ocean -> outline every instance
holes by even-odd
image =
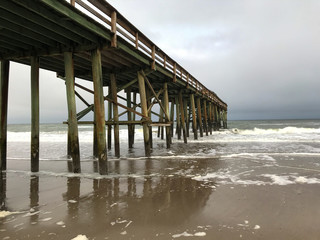
[[[93,127],[88,125],[79,126],[80,150],[82,173],[75,174],[68,171],[67,144],[67,126],[62,124],[41,124],[40,129],[40,173],[30,173],[30,125],[8,125],[8,169],[1,184],[0,238],[12,239],[171,239],[188,237],[210,239],[320,239],[320,213],[318,204],[320,200],[320,120],[269,120],[267,121],[228,121],[228,129],[222,129],[193,141],[192,131],[186,144],[175,135],[170,149],[166,149],[165,140],[157,138],[157,129],[153,128],[153,147],[150,159],[144,156],[143,136],[141,127],[137,127],[134,149],[127,149],[127,128],[120,127],[121,158],[115,158],[113,150],[108,152],[108,175],[100,176],[97,172],[97,163],[92,154]]]

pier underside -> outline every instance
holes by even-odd
[[[31,65],[32,101],[32,112],[31,171],[39,171],[39,68],[56,72],[58,76],[66,82],[69,133],[68,138],[68,154],[72,159],[74,172],[81,172],[79,152],[78,123],[94,124],[94,154],[99,160],[99,173],[106,174],[107,149],[111,147],[111,129],[113,129],[115,154],[120,157],[119,134],[119,125],[128,125],[129,148],[134,146],[134,127],[137,123],[143,126],[146,157],[150,155],[152,144],[151,126],[156,126],[166,129],[166,146],[170,147],[173,130],[173,124],[176,120],[176,132],[180,140],[182,133],[185,144],[189,135],[189,127],[191,122],[195,140],[199,129],[200,137],[222,127],[227,128],[227,105],[216,94],[205,87],[181,66],[168,56],[115,9],[103,0],[74,1],[70,3],[63,0],[1,0],[0,5],[0,13],[1,105],[1,150],[0,155],[2,170],[6,169],[6,136],[9,70],[10,61]],[[94,103],[88,103],[77,91],[77,87],[94,94]],[[93,89],[88,89],[75,82],[75,77],[93,82]],[[77,96],[88,106],[77,113],[75,102]],[[91,122],[81,122],[81,118],[93,110],[95,119]],[[103,96],[103,87],[108,87],[109,92],[108,96]],[[104,112],[104,101],[108,101],[108,113]],[[118,120],[123,115],[128,116],[126,121]],[[158,105],[159,112],[153,112],[154,105]]]

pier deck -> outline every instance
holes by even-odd
[[[93,110],[94,116],[95,135],[94,140],[95,150],[94,154],[99,159],[100,173],[106,174],[107,148],[111,148],[111,126],[114,126],[114,144],[116,156],[120,156],[119,139],[119,125],[124,124],[128,125],[129,133],[129,147],[133,147],[134,139],[134,124],[143,124],[146,156],[150,156],[150,148],[152,148],[152,137],[149,130],[153,126],[165,127],[167,148],[172,142],[174,115],[176,120],[178,138],[181,138],[181,130],[185,144],[189,135],[189,126],[191,122],[195,139],[199,128],[201,138],[204,132],[208,133],[223,127],[227,128],[227,104],[220,99],[214,92],[208,89],[189,72],[171,58],[134,26],[114,8],[104,0],[72,0],[68,2],[64,0],[1,0],[0,5],[0,12],[1,108],[1,156],[1,169],[6,169],[6,136],[9,70],[9,62],[13,61],[31,66],[32,101],[32,118],[31,167],[32,171],[39,171],[39,68],[56,72],[59,77],[66,81],[69,132],[68,139],[68,153],[73,161],[73,172],[81,172],[79,153],[78,126],[81,118]],[[76,88],[81,88],[94,94],[94,104],[90,104],[75,91]],[[75,82],[75,77],[93,82],[94,90],[88,89]],[[77,113],[75,103],[76,95],[86,104],[87,108]],[[157,103],[160,107],[160,112],[156,113],[151,110]],[[109,92],[108,96],[103,96],[103,87],[108,87]],[[108,101],[108,114],[104,112],[104,101]],[[120,121],[119,116],[127,114],[127,121]],[[117,94],[125,90],[126,98]],[[152,121],[152,114],[156,116],[159,121]],[[137,100],[137,92],[141,98]],[[125,112],[119,113],[120,108]],[[106,124],[108,129],[106,134]]]

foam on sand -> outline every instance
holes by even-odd
[[[21,212],[16,212],[4,211],[0,211],[0,218],[3,218],[14,214],[18,214]]]
[[[87,235],[78,235],[78,236],[70,240],[87,240],[89,239],[85,236]]]

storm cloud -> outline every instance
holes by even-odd
[[[207,87],[218,94],[229,106],[229,119],[269,119],[292,118],[320,118],[320,66],[320,2],[316,0],[303,1],[299,0],[210,0],[206,1],[192,0],[164,0],[158,1],[136,0],[110,0],[111,4],[164,51],[174,59]],[[42,104],[42,122],[51,119],[59,120],[66,118],[65,93],[64,84],[46,72],[47,80],[42,82],[42,98],[54,99],[55,95],[59,96],[57,101],[44,100]],[[11,102],[11,111],[9,105],[9,120],[12,120],[16,110],[28,112],[30,107],[24,102],[18,103],[19,95],[17,90],[10,98]],[[46,110],[48,105],[52,109],[61,109],[53,113]]]

